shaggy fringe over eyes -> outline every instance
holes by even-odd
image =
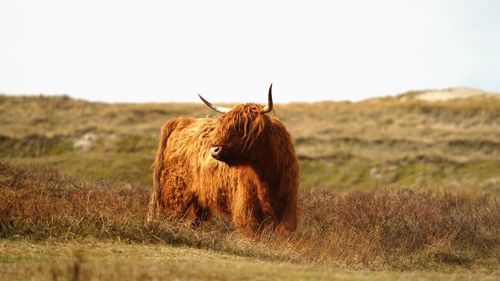
[[[233,110],[220,117],[218,121],[219,123],[219,128],[215,135],[215,139],[226,143],[230,140],[232,134],[237,135],[241,135],[241,139],[240,139],[242,147],[241,151],[249,152],[254,147],[256,143],[262,136],[266,126],[266,120],[268,117],[261,113],[263,106],[256,104],[237,105]]]

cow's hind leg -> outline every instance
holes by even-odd
[[[155,159],[152,168],[153,183],[152,190],[150,198],[149,208],[147,217],[147,221],[150,222],[154,219],[158,217],[161,210],[162,191],[161,178],[165,174],[164,159],[165,149],[166,149],[169,137],[179,124],[181,124],[183,120],[188,121],[185,119],[175,118],[177,119],[172,119],[164,123],[161,130],[158,147]]]

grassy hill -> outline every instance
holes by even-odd
[[[500,98],[496,95],[477,95],[466,98],[434,102],[418,99],[424,92],[411,92],[401,96],[368,100],[356,103],[336,102],[277,104],[274,112],[285,124],[292,134],[301,163],[301,187],[306,188],[316,187],[337,190],[369,190],[405,187],[463,189],[500,193]],[[149,167],[153,157],[161,124],[169,118],[181,115],[203,117],[216,114],[202,104],[116,104],[94,103],[62,97],[0,97],[0,157],[20,163],[40,163],[57,167],[68,173],[91,179],[121,180],[144,185],[150,185]]]
[[[167,220],[153,224],[144,223],[151,181],[150,172],[161,124],[169,118],[181,115],[203,117],[215,114],[202,104],[113,104],[89,102],[62,96],[54,97],[37,96],[23,97],[0,96],[0,280],[162,280],[170,277],[185,280],[440,280],[497,280],[500,275],[500,168],[500,99],[498,95],[467,89],[449,89],[440,91],[414,91],[394,97],[377,98],[355,103],[333,102],[277,104],[273,113],[283,121],[293,137],[300,160],[299,223],[297,231],[287,238],[277,237],[270,229],[252,239],[239,234],[229,221],[217,217],[194,230],[186,223]]]

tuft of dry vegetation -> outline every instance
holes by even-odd
[[[253,258],[302,264],[327,264],[350,268],[393,269],[426,269],[451,270],[459,268],[481,268],[485,270],[497,270],[500,263],[500,204],[494,197],[469,193],[441,193],[419,192],[406,189],[398,191],[356,192],[338,193],[326,190],[300,190],[301,215],[298,230],[287,238],[279,238],[271,231],[264,232],[260,237],[250,240],[239,235],[228,221],[216,218],[193,230],[188,224],[170,221],[146,224],[145,220],[149,190],[126,183],[101,183],[82,182],[69,178],[52,169],[44,167],[18,167],[5,162],[0,163],[0,239],[26,239],[40,241],[51,239],[66,241],[89,238],[134,243],[179,245],[211,250]]]

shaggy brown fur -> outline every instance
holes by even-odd
[[[249,234],[258,232],[263,226],[276,226],[282,234],[296,229],[297,218],[298,163],[291,137],[281,122],[275,117],[271,117],[262,113],[263,106],[256,104],[243,104],[235,107],[229,112],[217,118],[206,118],[198,119],[183,117],[168,120],[162,127],[158,150],[153,165],[153,186],[148,217],[148,221],[163,214],[177,218],[189,219],[196,225],[209,218],[212,213],[231,217],[236,227],[243,232]],[[223,147],[225,154],[224,160],[217,160],[211,156],[209,148],[214,145]]]

